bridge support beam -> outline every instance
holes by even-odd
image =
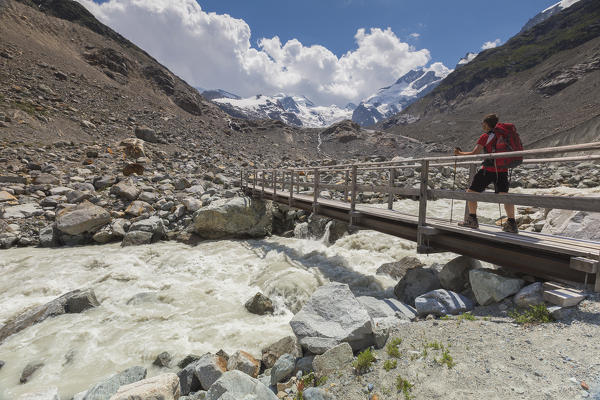
[[[426,217],[427,207],[428,193],[427,191],[428,187],[428,183],[429,161],[425,160],[421,162],[421,177],[419,197],[419,210],[418,219],[417,242],[417,251],[420,252],[423,250],[426,252],[426,247],[425,241],[426,237],[423,233],[423,228],[426,224]]]

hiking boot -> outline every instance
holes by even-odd
[[[470,215],[469,215],[465,218],[464,222],[459,222],[458,225],[462,227],[465,227],[474,229],[478,229],[479,226],[477,217],[476,216],[474,217]]]
[[[505,224],[504,224],[502,229],[504,232],[513,233],[518,233],[518,227],[515,220],[513,219],[508,219]]]

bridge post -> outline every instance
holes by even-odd
[[[350,215],[349,222],[350,226],[354,225],[356,221],[356,213],[355,209],[356,209],[357,183],[357,166],[353,164],[352,169],[352,185],[350,211]]]
[[[253,196],[257,195],[256,194],[257,178],[257,171],[256,168],[253,172]]]
[[[316,168],[314,171],[314,191],[313,210],[313,214],[317,216],[318,206],[319,187],[320,175],[319,170]]]
[[[243,191],[244,185],[244,171],[242,168],[240,171],[240,189],[241,187]]]
[[[469,167],[469,171],[468,186],[471,183],[477,171],[477,165],[472,163]],[[466,220],[469,214],[468,201],[466,201],[465,205],[464,220]]]
[[[262,199],[264,198],[265,186],[266,182],[265,179],[265,170],[262,170],[261,173],[262,181],[262,185],[260,197]]]
[[[390,190],[388,196],[388,209],[391,210],[393,209],[393,205],[394,195],[392,192],[393,186],[394,188],[395,175],[396,169],[394,168],[390,168],[389,173],[389,188]]]
[[[289,202],[289,206],[292,207],[293,201],[294,183],[294,171],[292,170],[290,170],[290,187]]]
[[[344,198],[344,202],[347,202],[348,200],[348,190],[349,178],[349,174],[350,170],[346,168],[345,173],[345,179]]]
[[[272,174],[273,174],[272,178],[273,186],[273,200],[275,200],[277,192],[277,177],[278,173],[277,170],[273,170]]]
[[[425,236],[423,232],[423,229],[426,224],[427,200],[428,181],[429,165],[429,161],[421,161],[421,180],[420,184],[419,205],[418,225],[417,234],[417,252],[420,253],[427,251],[424,241]]]

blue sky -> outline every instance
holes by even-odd
[[[377,92],[379,88],[390,85],[413,68],[428,67],[441,74],[447,73],[468,52],[479,52],[486,42],[491,47],[503,43],[519,31],[529,19],[556,2],[552,0],[459,0],[455,1],[347,0],[309,0],[295,1],[277,0],[78,0],[100,20],[138,45],[191,85],[208,89],[222,89],[246,97],[262,94],[271,95],[279,93],[307,97],[319,105],[358,103]]]
[[[270,0],[202,0],[198,2],[205,11],[229,14],[234,17],[244,19],[252,29],[253,47],[260,38],[278,36],[284,41],[296,38],[305,45],[321,44],[340,56],[356,47],[353,37],[357,29],[376,27],[384,29],[390,26],[399,38],[416,47],[429,49],[433,60],[442,62],[451,69],[467,51],[479,52],[483,43],[500,39],[503,43],[519,31],[528,20],[542,10],[554,4],[558,0],[510,0],[496,1],[482,0],[434,1],[368,0],[304,0],[300,1]],[[418,38],[409,37],[413,33],[420,34]]]

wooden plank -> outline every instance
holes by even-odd
[[[545,282],[543,285],[543,294],[544,300],[556,305],[563,307],[571,307],[576,305],[586,297],[581,290],[574,289],[554,282]]]
[[[588,273],[597,273],[598,269],[599,261],[582,257],[572,257],[570,261],[570,268],[576,270]]]
[[[545,196],[518,194],[498,194],[490,192],[476,193],[471,193],[463,191],[456,191],[441,189],[432,189],[428,191],[431,196],[435,198],[443,198],[483,202],[521,205],[545,208],[600,212],[600,197],[592,197],[578,198],[562,196]]]

